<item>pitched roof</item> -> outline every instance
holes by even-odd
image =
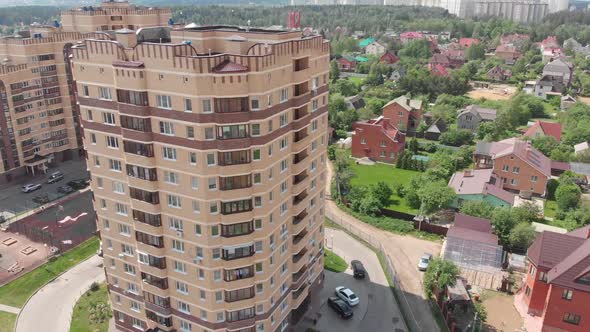
[[[476,170],[469,170],[457,172],[451,177],[448,185],[455,190],[456,194],[461,195],[477,195],[477,194],[494,196],[512,205],[514,202],[515,195],[495,185],[490,183],[493,176],[493,169],[480,169]]]
[[[447,233],[447,238],[457,238],[473,242],[477,242],[483,244],[494,245],[498,245],[498,238],[496,235],[489,232],[478,231],[471,228],[462,227],[454,225],[455,226],[450,227]]]
[[[568,234],[572,236],[588,239],[586,238],[590,238],[590,225],[586,225],[586,226],[581,227],[570,232]]]
[[[376,41],[375,40],[374,38],[366,38],[359,42],[359,47],[364,48],[370,44]]]
[[[477,231],[481,232],[492,233],[492,228],[491,221],[487,219],[483,218],[475,217],[464,214],[459,213],[455,213],[454,220],[454,226],[459,227],[466,228]]]
[[[460,38],[458,43],[464,47],[469,47],[474,44],[478,44],[480,41],[479,39],[475,38]]]
[[[575,152],[578,153],[579,153],[586,150],[590,148],[590,146],[588,142],[581,142],[583,143],[579,143],[575,145],[574,146]]]
[[[577,289],[590,292],[590,284],[576,282],[576,280],[590,272],[590,239],[587,239],[564,259],[556,265],[548,272],[547,277],[548,283],[557,284],[565,287]]]
[[[213,68],[213,72],[220,73],[231,73],[242,72],[246,72],[248,71],[248,67],[242,65],[231,61],[230,60],[226,60],[221,63],[215,67]]]
[[[513,154],[518,157],[543,174],[548,177],[551,176],[551,166],[550,159],[545,156],[539,151],[533,147],[530,142],[527,142],[517,138],[510,138],[497,142],[493,142],[489,148],[489,155],[494,159],[507,155]],[[476,151],[479,151],[480,142],[477,143]],[[477,154],[483,154],[482,152]]]
[[[385,62],[389,64],[392,64],[398,61],[399,61],[399,59],[396,55],[389,51],[387,51],[380,57],[380,61]]]
[[[550,269],[563,260],[571,253],[583,243],[585,239],[567,234],[563,234],[545,231],[536,237],[532,245],[528,248],[527,255],[529,259],[538,267]]]
[[[405,96],[401,96],[399,97],[394,99],[389,102],[382,107],[384,108],[394,103],[395,103],[401,106],[405,109],[410,112],[412,111],[421,109],[422,105],[422,101],[417,99],[411,99]]]
[[[525,132],[524,136],[531,137],[533,136],[535,132],[539,127],[546,136],[551,136],[555,138],[559,142],[561,141],[562,129],[561,124],[557,123],[549,122],[537,121]]]
[[[450,63],[450,62],[449,58],[445,55],[437,53],[437,54],[432,55],[431,60],[430,58],[429,63],[436,63],[445,65],[449,65]]]
[[[424,36],[421,32],[409,31],[408,32],[404,32],[400,34],[400,38],[410,39],[423,38],[424,38]]]
[[[477,113],[483,120],[487,120],[492,121],[496,119],[497,115],[497,110],[494,109],[484,108],[477,105],[469,105],[463,109],[459,115],[465,114],[468,113]]]
[[[448,76],[449,74],[445,67],[440,64],[435,64],[431,69],[431,73],[436,76],[442,77],[444,76]]]
[[[355,130],[363,125],[368,125],[378,127],[385,136],[387,136],[391,141],[398,142],[397,135],[401,134],[395,126],[390,123],[389,119],[388,119],[381,116],[377,118],[364,121],[356,122],[353,126]]]

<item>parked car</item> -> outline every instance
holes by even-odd
[[[361,262],[357,260],[352,260],[351,263],[354,278],[358,278],[361,279],[365,278],[366,274],[366,270]]]
[[[328,304],[340,317],[344,319],[348,319],[352,318],[353,314],[353,312],[349,305],[344,301],[337,297],[332,297],[328,298]]]
[[[41,184],[27,184],[23,186],[22,187],[22,192],[27,193],[29,193],[39,189],[42,187]]]
[[[71,193],[75,191],[71,186],[65,185],[63,186],[61,186],[57,188],[58,193],[67,194]]]
[[[36,196],[32,199],[33,201],[34,202],[40,205],[42,205],[48,203],[49,203],[50,199],[48,194],[46,192],[45,194],[41,194]]]
[[[89,184],[87,180],[83,179],[80,179],[76,180],[70,181],[66,184],[75,190],[79,190],[84,188],[88,186]]]
[[[359,304],[360,300],[356,294],[355,295],[353,291],[348,288],[341,286],[335,288],[335,293],[338,297],[344,301],[350,306],[355,306]]]
[[[64,174],[62,172],[58,171],[53,173],[49,176],[49,177],[47,181],[48,184],[54,183],[60,181],[64,178]]]
[[[432,259],[432,255],[427,253],[425,253],[420,259],[418,266],[419,271],[426,271],[430,262]]]

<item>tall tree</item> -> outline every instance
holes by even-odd
[[[335,83],[339,78],[340,74],[340,70],[338,66],[338,64],[336,60],[332,60],[330,64],[330,77],[333,83]]]
[[[437,257],[430,262],[427,269],[424,274],[423,281],[423,287],[427,298],[431,298],[434,295],[443,294],[446,287],[455,285],[456,280],[459,275],[459,269],[453,262]]]
[[[334,178],[336,186],[337,192],[337,197],[340,203],[342,201],[342,192],[348,192],[350,188],[350,181],[355,175],[350,166],[349,161],[347,157],[341,154],[338,154],[334,163]]]

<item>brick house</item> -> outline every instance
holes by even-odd
[[[512,63],[522,56],[522,55],[518,50],[516,46],[509,44],[502,44],[497,47],[495,51],[495,56],[503,60],[508,63]]]
[[[515,192],[525,191],[529,191],[536,195],[542,196],[545,194],[547,182],[551,176],[551,161],[539,151],[533,147],[530,143],[517,138],[510,138],[497,142],[478,142],[474,154],[476,168],[481,169],[492,168],[502,184],[503,189]]]
[[[442,66],[446,68],[450,68],[451,66],[450,58],[443,54],[437,53],[438,54],[433,54],[431,58],[429,59],[428,66],[429,69],[432,70],[432,68],[438,65]]]
[[[511,70],[502,68],[501,66],[496,66],[492,68],[486,73],[486,78],[491,81],[503,82],[511,78],[512,74]]]
[[[401,96],[385,104],[382,109],[383,113],[383,117],[389,119],[391,123],[402,131],[414,133],[417,129],[420,123],[422,110],[422,101],[411,99],[405,96]]]
[[[460,38],[458,43],[463,47],[466,48],[468,48],[473,45],[476,44],[480,43],[480,40],[476,38]]]
[[[353,58],[355,57],[347,56],[346,55],[341,57],[336,60],[340,71],[352,72],[356,70],[356,63],[357,61]]]
[[[426,38],[423,33],[419,32],[410,31],[408,32],[404,32],[400,34],[400,42],[401,40],[402,44],[405,44],[411,41],[416,40],[424,39]]]
[[[433,66],[429,66],[429,69],[432,74],[433,75],[439,77],[444,77],[449,76],[449,72],[447,70],[443,65],[437,64]]]
[[[541,137],[546,136],[551,136],[555,138],[559,143],[561,140],[562,128],[560,123],[556,123],[540,121],[536,121],[532,126],[528,128],[524,134],[524,136],[528,137],[532,139]]]
[[[575,332],[590,331],[590,226],[586,226],[565,234],[546,231],[540,233],[527,251],[527,256],[529,265],[520,294],[515,297],[515,305],[522,315],[539,316],[542,323],[541,332],[557,332],[568,331]]]
[[[399,58],[394,54],[390,51],[387,51],[386,53],[381,56],[379,61],[382,63],[389,65],[392,65],[399,61]]]
[[[352,148],[352,156],[356,158],[363,158],[367,157],[375,161],[379,161],[389,163],[395,163],[399,154],[404,151],[405,145],[405,134],[401,133],[396,127],[391,124],[389,119],[382,116],[375,119],[353,123]]]

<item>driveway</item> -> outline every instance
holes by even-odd
[[[350,265],[344,273],[336,273],[325,270],[325,277],[323,286],[320,291],[312,294],[311,304],[304,318],[295,328],[296,331],[305,331],[309,326],[319,331],[334,331],[345,332],[368,331],[393,331],[397,332],[408,331],[405,325],[398,305],[377,257],[374,252],[341,230],[326,229],[326,248],[330,248]],[[327,299],[333,295],[336,286],[344,286],[349,288],[360,298],[360,303],[353,308],[354,316],[349,320],[342,320],[327,304]],[[368,275],[364,280],[353,279],[350,261],[355,259],[360,260],[366,268]],[[314,327],[312,321],[317,318],[317,322]]]
[[[420,257],[425,253],[430,253],[437,257],[441,249],[441,243],[419,239],[412,236],[403,236],[381,230],[362,222],[339,209],[333,201],[326,199],[326,216],[347,229],[353,229],[355,234],[362,233],[365,238],[371,238],[370,242],[379,243],[393,264],[400,287],[404,295],[400,299],[410,311],[409,319],[414,320],[420,331],[438,331],[439,329],[431,310],[429,301],[423,296],[422,279],[422,272],[418,272],[417,265]],[[328,162],[328,179],[332,179],[332,165]],[[327,181],[326,190],[329,194],[329,181]]]
[[[65,332],[69,331],[71,316],[74,306],[81,295],[88,290],[92,282],[104,282],[105,278],[104,271],[102,267],[102,257],[94,256],[69,270],[59,277],[42,288],[34,295],[30,299],[23,307],[16,323],[16,332],[31,332],[46,331]]]

